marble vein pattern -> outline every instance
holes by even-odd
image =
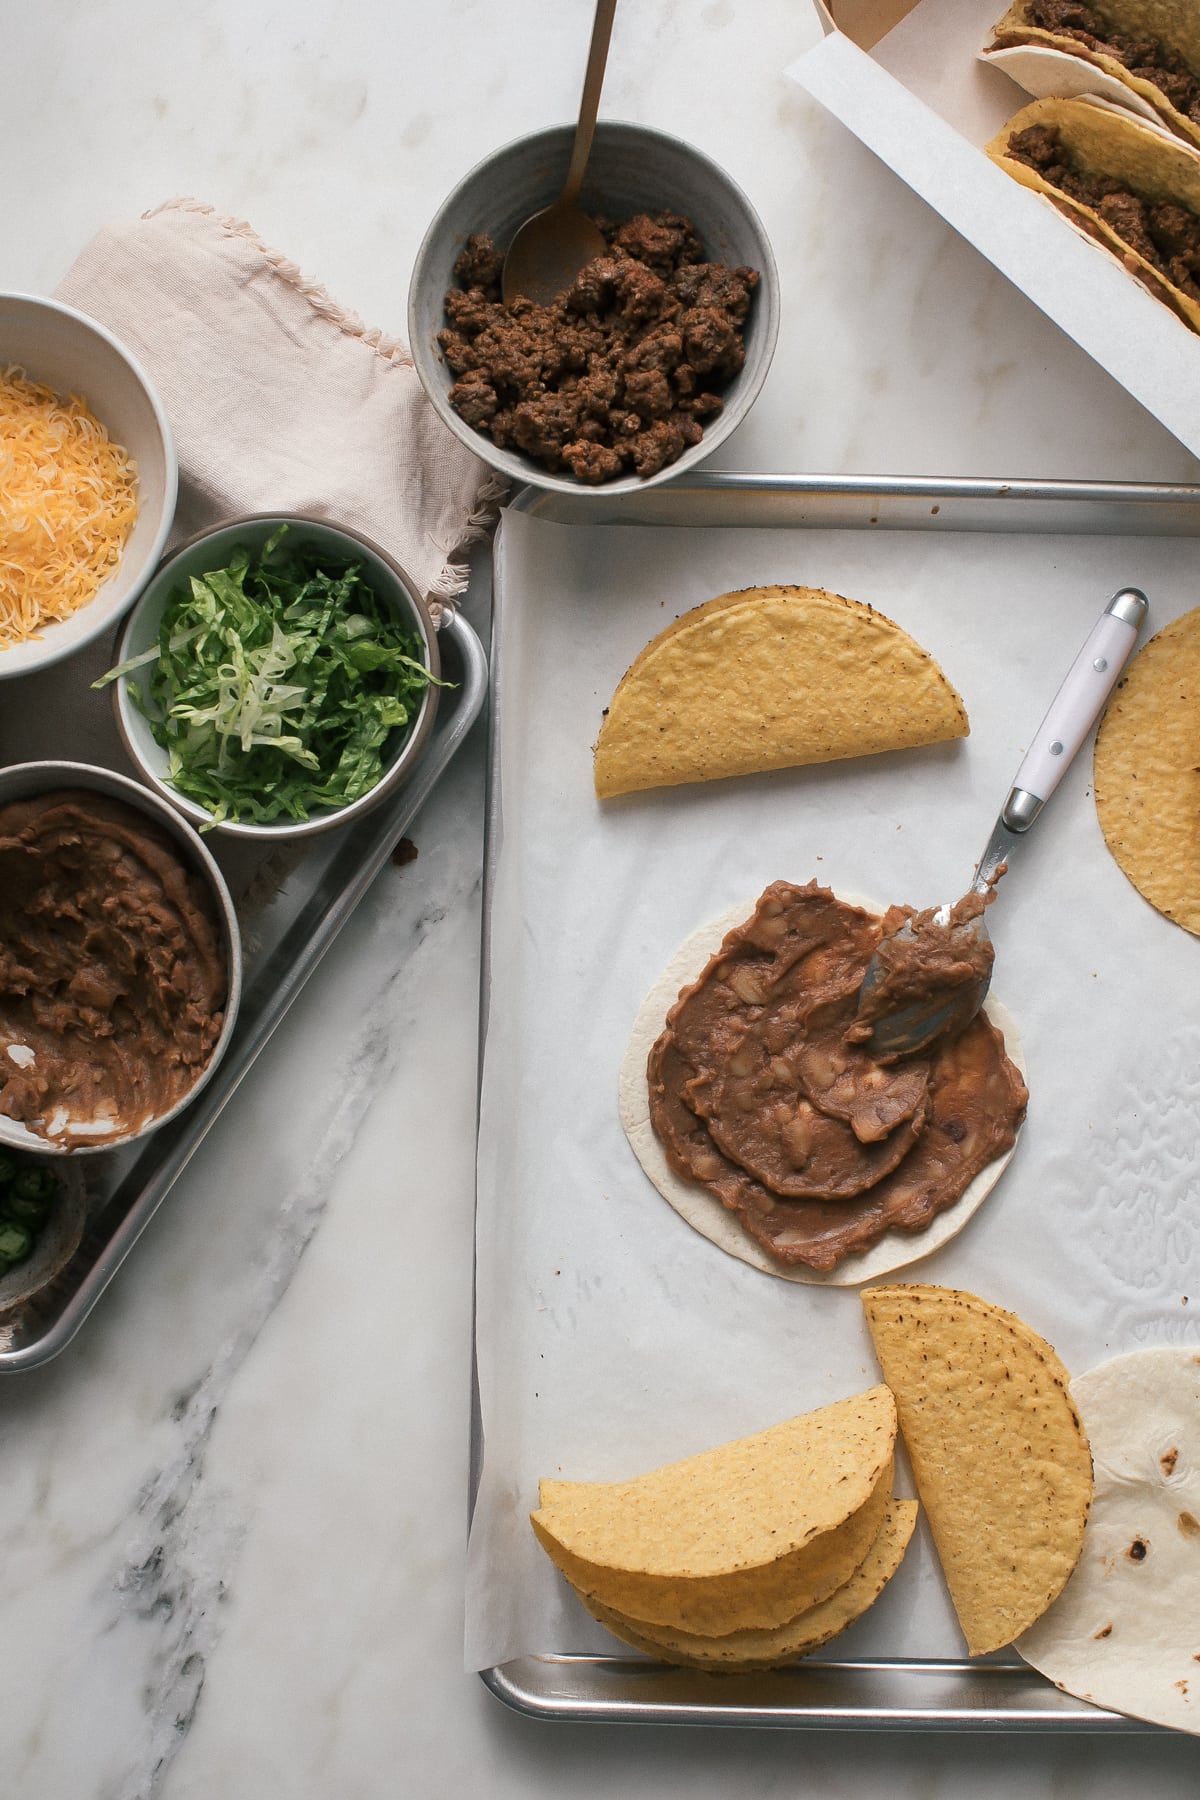
[[[1151,1782],[1163,1800],[1195,1795],[1195,1745],[1181,1741],[905,1741],[766,1733],[548,1729],[504,1712],[462,1668],[483,750],[478,731],[413,827],[419,861],[383,874],[74,1344],[52,1365],[0,1384],[0,1528],[3,1538],[0,1794],[22,1800],[555,1800],[757,1800],[768,1795],[1046,1797],[1122,1800]],[[448,1],[439,13],[412,0],[197,0],[189,8],[78,3],[8,8],[9,85],[0,122],[6,188],[0,286],[48,294],[98,226],[189,194],[243,219],[373,324],[402,333],[409,272],[428,221],[465,171],[500,142],[574,116],[592,0]],[[793,0],[652,0],[620,7],[604,109],[688,137],[729,169],[759,207],[782,270],[785,331],[761,402],[721,456],[726,468],[1197,480],[1200,465],[782,73],[820,34],[814,10]]]
[[[191,1721],[203,1684],[208,1659],[220,1640],[220,1608],[236,1578],[236,1563],[244,1531],[233,1497],[205,1482],[207,1454],[223,1401],[288,1286],[326,1210],[337,1173],[389,1071],[388,1001],[397,975],[393,971],[370,1008],[344,1062],[335,1105],[300,1183],[287,1193],[259,1249],[257,1270],[243,1318],[190,1391],[177,1397],[171,1413],[180,1441],[176,1455],[152,1475],[137,1501],[135,1530],[112,1586],[118,1609],[153,1627],[158,1639],[147,1697],[144,1743],[138,1749],[128,1788],[130,1799],[154,1788]],[[438,919],[417,920],[414,949]]]
[[[8,1468],[20,1472],[0,1490],[0,1518],[9,1543],[5,1583],[29,1651],[14,1679],[25,1703],[4,1734],[21,1796],[102,1795],[104,1800],[149,1800],[160,1793],[190,1729],[237,1593],[246,1534],[273,1528],[258,1510],[256,1493],[223,1460],[220,1439],[224,1415],[247,1360],[275,1322],[300,1265],[331,1208],[355,1205],[358,1180],[346,1176],[371,1109],[386,1105],[414,1054],[414,1032],[430,1028],[417,995],[441,982],[441,959],[456,956],[455,985],[468,992],[478,975],[470,924],[478,904],[477,766],[460,772],[452,793],[435,795],[412,829],[417,861],[386,870],[341,940],[267,1052],[257,1089],[239,1095],[209,1140],[204,1161],[182,1180],[81,1335],[54,1364],[0,1390],[0,1438]],[[404,1208],[421,1203],[393,1160],[378,1170],[399,1236]],[[64,1480],[53,1465],[67,1441],[82,1461]],[[269,1123],[289,1118],[291,1150],[280,1156]],[[344,1372],[368,1392],[371,1370],[351,1366]],[[106,1723],[89,1739],[77,1724],[90,1716]],[[108,1458],[108,1478],[89,1477]]]

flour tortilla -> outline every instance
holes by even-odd
[[[1099,64],[1041,41],[1024,44],[980,51],[980,60],[998,67],[1028,93],[1038,98],[1099,98],[1126,109],[1147,122],[1167,130],[1163,113],[1129,83]]]
[[[767,1274],[809,1285],[855,1286],[907,1266],[932,1253],[954,1237],[976,1213],[1007,1166],[1016,1145],[981,1170],[961,1197],[917,1233],[892,1229],[866,1251],[850,1254],[832,1270],[818,1271],[802,1265],[786,1265],[770,1256],[750,1235],[716,1195],[672,1170],[650,1120],[647,1059],[680,992],[698,978],[728,932],[752,917],[758,897],[732,908],[694,933],[679,948],[640,1006],[619,1072],[619,1113],[628,1141],[644,1171],[661,1195],[688,1224],[720,1249]],[[1004,1035],[1006,1053],[1024,1077],[1026,1070],[1014,1021],[1006,1008],[989,995],[984,1012]],[[843,900],[877,914],[886,910],[873,902],[839,895]]]
[[[1078,1564],[1057,1602],[1015,1645],[1021,1656],[1064,1691],[1103,1707],[1195,1734],[1200,1733],[1200,1344],[1138,1351],[1113,1359],[1071,1382],[1069,1390],[1090,1439],[1095,1469],[1095,1493]]]
[[[980,59],[998,66],[1028,92],[1041,97],[1101,96],[1163,126],[1200,148],[1200,127],[1175,107],[1160,87],[1124,67],[1114,56],[1090,48],[1067,35],[1031,25],[1029,0],[1017,0],[994,26],[994,36],[1021,34],[1026,41],[1015,45],[983,48]],[[1115,32],[1155,36],[1182,55],[1194,70],[1200,70],[1200,13],[1190,0],[1103,0],[1103,10]]]

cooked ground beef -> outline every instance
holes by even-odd
[[[1032,0],[1027,16],[1029,25],[1078,42],[1082,48],[1111,57],[1134,75],[1157,87],[1180,114],[1200,126],[1200,79],[1177,52],[1152,35],[1124,32],[1106,17],[1103,9],[1080,0]],[[1026,41],[1020,32],[1009,32],[997,37],[999,45]]]
[[[1057,127],[1037,125],[1012,134],[1007,150],[1011,156],[1038,171],[1051,186],[1097,214],[1117,235],[1176,288],[1200,302],[1200,217],[1175,203],[1143,199],[1120,180],[1080,169],[1062,144]]]
[[[450,402],[471,427],[487,434],[497,446],[519,449],[546,468],[594,486],[632,471],[646,478],[672,462],[702,438],[703,421],[721,412],[721,391],[744,364],[744,330],[759,272],[705,261],[703,247],[689,219],[661,211],[621,222],[597,221],[610,249],[583,269],[569,288],[546,307],[521,298],[506,308],[499,293],[503,256],[487,235],[470,236],[455,266],[456,287],[445,298],[447,324],[437,336],[445,361],[455,376]]]

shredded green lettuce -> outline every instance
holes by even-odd
[[[375,593],[358,562],[341,565],[312,542],[291,542],[283,524],[256,554],[238,547],[226,567],[198,574],[172,592],[163,614],[156,646],[106,672],[97,688],[145,666],[149,685],[129,681],[128,690],[168,757],[167,779],[180,793],[207,808],[216,823],[309,819],[312,809],[345,806],[369,792],[381,777],[395,735],[408,727],[432,678],[420,659],[422,646]]]

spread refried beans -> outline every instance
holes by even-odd
[[[0,807],[0,1112],[48,1139],[93,1142],[117,1141],[170,1109],[193,1086],[211,1056],[223,1023],[228,980],[221,935],[209,896],[169,842],[137,809],[93,792],[62,790]]]
[[[649,1057],[650,1116],[672,1169],[712,1191],[764,1249],[781,1262],[825,1270],[875,1243],[889,1230],[919,1231],[961,1196],[978,1172],[1013,1145],[1028,1093],[996,1027],[981,1013],[959,1035],[885,1065],[853,1038],[858,994],[866,966],[879,941],[914,914],[897,907],[881,918],[843,901],[814,882],[802,888],[781,882],[767,888],[748,922],[729,933],[697,981],[680,994]]]

